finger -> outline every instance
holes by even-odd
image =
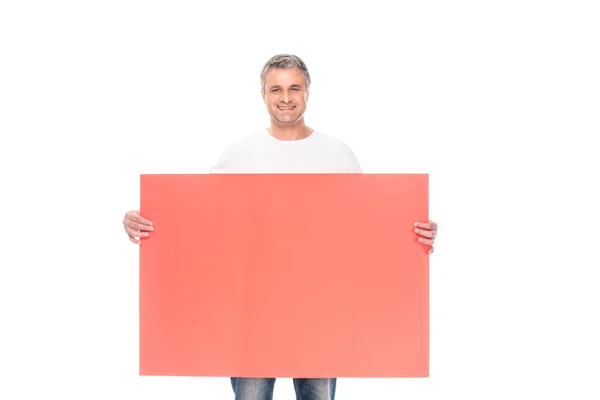
[[[127,221],[128,221],[132,223],[136,223],[143,226],[148,227],[153,226],[153,223],[150,221],[142,218],[138,216],[129,216],[124,220]]]
[[[126,231],[129,236],[135,238],[142,238],[150,236],[148,232],[143,232],[135,230],[130,228],[126,228]]]
[[[429,222],[415,222],[414,225],[415,227],[420,228],[431,230],[437,230],[437,223],[436,223],[432,221],[427,221]]]
[[[432,254],[434,252],[434,248],[432,245],[428,252],[428,254]]]
[[[130,236],[129,235],[129,240],[134,243],[136,244],[140,244],[141,242],[141,241],[134,238]]]
[[[125,229],[127,233],[130,237],[138,238],[147,237],[149,236],[149,232],[145,232],[136,230],[128,227],[125,227]]]
[[[435,233],[434,231],[416,228],[415,227],[414,232],[421,236],[428,238],[433,238],[435,237]]]
[[[424,244],[427,245],[433,245],[434,241],[435,240],[424,238],[425,237],[420,237],[418,240],[419,242]]]
[[[135,230],[144,231],[154,231],[154,227],[152,226],[146,225],[132,221],[133,220],[126,220],[123,222],[125,226]]]
[[[142,217],[137,210],[133,210],[135,211],[131,211],[126,214],[126,219],[132,220],[141,224],[144,225],[152,226],[153,224],[151,221]]]

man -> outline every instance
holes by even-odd
[[[265,64],[261,73],[261,90],[263,99],[271,118],[271,127],[234,142],[221,156],[216,165],[211,169],[211,173],[363,173],[361,168],[351,149],[343,142],[305,125],[304,116],[311,80],[305,64],[301,59],[293,55],[284,54],[274,56]],[[272,400],[275,378],[230,378],[236,400]],[[315,400],[334,399],[336,378],[328,379],[293,379],[297,400]],[[135,243],[140,243],[140,239],[148,237],[153,230],[152,223],[139,215],[138,211],[129,211],[125,216],[123,223],[130,240]],[[433,252],[434,239],[437,233],[437,224],[431,221],[415,223],[414,231],[424,245],[429,246],[429,253]]]

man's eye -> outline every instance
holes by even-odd
[[[299,89],[298,88],[294,88],[291,90],[295,91],[299,91]]]
[[[280,90],[278,89],[272,89],[272,92],[276,92]]]

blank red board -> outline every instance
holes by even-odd
[[[429,269],[428,248],[417,241],[413,222],[428,220],[428,174],[201,174],[197,175],[141,175],[141,215],[153,221],[155,230],[140,246],[140,375],[173,376],[285,377],[424,377],[429,375]]]

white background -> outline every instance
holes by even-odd
[[[340,379],[337,399],[466,399],[600,398],[599,259],[598,147],[600,100],[600,15],[593,1],[523,1],[315,2],[249,1],[206,6],[195,1],[2,1],[0,8],[0,239],[0,399],[60,398],[65,399],[233,399],[228,378],[138,377],[138,248],[127,240],[122,224],[123,213],[139,206],[139,173],[206,173],[226,146],[241,135],[268,126],[268,115],[260,97],[259,73],[265,61],[276,53],[295,53],[306,61],[313,79],[306,117],[307,124],[342,139],[353,148],[366,173],[430,172],[430,216],[440,225],[436,251],[431,257],[431,377],[424,379]],[[279,379],[275,388],[275,400],[294,399],[291,379]]]

